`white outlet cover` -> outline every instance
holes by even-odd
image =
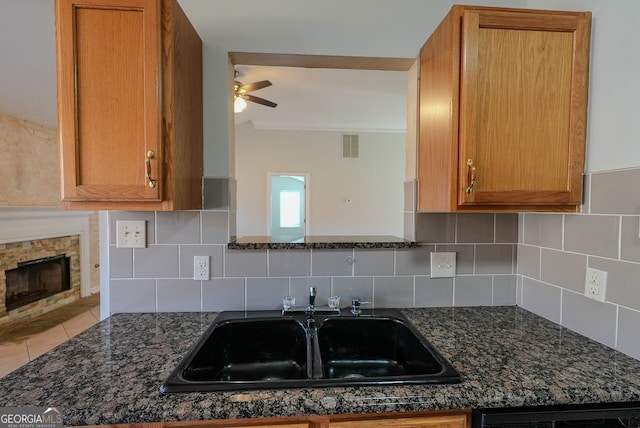
[[[607,272],[600,270],[587,267],[585,279],[585,287],[584,292],[585,296],[600,302],[604,303],[606,299],[607,279]]]
[[[210,280],[210,256],[194,256],[194,275],[193,280]]]
[[[455,277],[456,269],[456,252],[431,252],[430,264],[431,266],[430,274],[431,278],[440,278]]]

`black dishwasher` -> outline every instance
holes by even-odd
[[[623,403],[534,407],[483,409],[473,411],[473,428],[487,428],[499,427],[520,428],[559,428],[564,427],[583,428],[640,428],[640,402]]]

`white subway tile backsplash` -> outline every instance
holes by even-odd
[[[540,279],[541,253],[541,248],[532,246],[519,244],[518,247],[517,273],[524,276],[536,279]]]
[[[455,243],[456,231],[456,214],[442,213],[415,213],[415,238],[417,242],[436,243]]]
[[[133,278],[133,249],[127,248],[118,248],[114,247],[109,250],[110,256],[109,273],[111,278]]]
[[[428,275],[430,272],[430,252],[435,251],[435,246],[421,246],[417,248],[409,249],[400,249],[396,250],[396,260],[395,275]]]
[[[225,249],[224,255],[225,261],[225,277],[267,277],[267,250],[233,250]]]
[[[562,298],[562,324],[568,328],[611,347],[615,347],[616,325],[617,309],[615,305],[595,301],[586,297],[582,294],[564,290]]]
[[[517,276],[516,287],[516,304],[519,306],[524,307],[523,300],[523,285],[524,277],[523,277],[519,275]]]
[[[523,307],[610,346],[616,346],[619,350],[640,359],[640,353],[637,336],[637,326],[640,322],[640,289],[637,285],[640,271],[639,205],[633,195],[637,193],[635,183],[640,175],[640,167],[631,170],[598,172],[584,176],[585,194],[580,214],[538,214],[534,213],[520,214],[519,246],[517,256],[518,282],[516,288],[516,301]],[[608,271],[608,279],[606,303],[600,303],[583,297],[584,281],[587,267]]]
[[[522,307],[545,318],[557,323],[561,322],[561,288],[552,286],[527,278],[523,278],[522,293]]]
[[[454,302],[455,306],[492,306],[492,276],[461,276],[454,279]]]
[[[414,212],[416,207],[417,193],[417,180],[408,180],[403,183],[404,199],[404,211],[409,211]]]
[[[457,214],[456,231],[456,243],[493,243],[495,239],[495,214],[491,213],[463,213],[461,214]]]
[[[210,280],[202,282],[202,311],[208,311],[241,310],[245,310],[245,278],[214,278]]]
[[[310,275],[311,263],[311,250],[269,250],[268,254],[269,276],[274,277],[283,277],[287,276],[294,277],[307,277]]]
[[[640,262],[640,240],[639,236],[640,230],[640,217],[636,216],[623,216],[622,219],[621,242],[621,254],[620,258],[627,261]]]
[[[425,276],[415,276],[415,307],[428,307],[453,306],[453,278],[432,278]]]
[[[289,282],[288,278],[248,278],[246,284],[246,306],[247,310],[278,310],[282,309],[282,297],[289,295]]]
[[[637,359],[640,359],[640,343],[638,330],[638,326],[640,326],[640,311],[636,311],[620,306],[618,316],[618,325],[617,348],[620,351]]]
[[[134,278],[178,278],[178,245],[152,245],[146,248],[134,249]]]
[[[587,256],[580,254],[551,250],[542,248],[541,253],[541,281],[579,292],[584,292],[585,277],[587,262]]]
[[[392,277],[376,276],[374,279],[374,306],[377,308],[387,307],[385,308],[408,308],[414,306],[414,279],[412,276],[400,277]]]
[[[200,212],[196,211],[176,211],[174,212],[159,212],[156,214],[157,236],[157,244],[200,244]]]
[[[475,274],[509,274],[513,273],[514,255],[514,244],[476,244],[475,269]]]
[[[354,254],[352,250],[328,250],[320,249],[318,250],[312,250],[312,265],[311,274],[314,276],[349,276],[353,275],[353,264]]]
[[[518,214],[512,213],[497,213],[495,216],[495,243],[518,243]]]
[[[201,296],[201,281],[197,281],[186,279],[157,279],[157,310],[160,312],[187,312],[200,311],[202,299]]]
[[[510,306],[516,304],[516,291],[517,275],[497,275],[493,277],[493,306]]]
[[[615,214],[627,214],[636,215],[640,214],[640,206],[637,204],[640,199],[640,188],[636,185],[640,180],[640,168],[623,170],[610,171],[591,174],[591,193],[590,212],[594,214],[608,213]]]
[[[294,250],[227,250],[226,244],[235,234],[235,180],[229,180],[228,202],[216,203],[201,211],[173,212],[109,212],[110,312],[174,310],[209,310],[280,309],[284,294],[295,295],[298,305],[307,306],[310,285],[318,288],[317,305],[325,305],[328,295],[339,295],[345,308],[355,296],[380,306],[518,305],[609,345],[616,345],[623,352],[640,359],[640,345],[637,339],[637,326],[640,322],[640,239],[638,235],[640,213],[637,202],[623,191],[640,174],[639,170],[605,172],[584,176],[588,192],[590,183],[591,198],[586,198],[581,214],[545,213],[418,213],[405,209],[405,232],[422,244],[416,249]],[[115,248],[115,221],[120,220],[146,220],[149,248],[132,250]],[[607,302],[603,304],[582,297],[586,265],[609,272]],[[457,253],[457,274],[456,278],[429,278],[431,251],[453,251]],[[194,255],[210,255],[212,280],[199,282],[192,280]],[[404,186],[406,207],[411,209],[415,183],[409,180]],[[612,329],[612,319],[617,320],[617,330]]]
[[[416,214],[412,212],[403,212],[403,238],[410,241],[416,241]]]
[[[136,280],[132,279],[126,280],[114,280],[110,280],[109,304],[111,313],[132,312],[156,312],[156,280],[152,279]]]
[[[524,219],[522,231],[523,235],[522,243],[549,248],[562,249],[563,233],[563,214],[545,214],[528,213],[523,215]]]
[[[574,252],[591,255],[605,257],[618,258],[618,249],[620,216],[588,215],[575,215],[565,215],[564,246],[564,250]]]
[[[201,213],[202,231],[202,244],[227,244],[230,239],[230,234],[235,236],[235,231],[231,234],[229,230],[230,224],[229,213],[225,211],[204,211]]]
[[[203,206],[204,210],[221,209],[227,210],[230,206],[230,196],[229,194],[230,186],[228,178],[213,178],[205,177],[203,180]]]
[[[376,276],[381,275],[386,276],[394,274],[394,261],[395,251],[392,249],[354,249],[354,274],[357,276]]]

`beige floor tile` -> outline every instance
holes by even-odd
[[[0,378],[29,362],[29,356],[26,343],[22,342],[23,343],[10,343],[0,344]]]
[[[73,337],[87,329],[92,326],[98,323],[98,321],[89,310],[67,321],[62,324],[67,333],[69,337]]]
[[[29,353],[30,360],[34,359],[69,339],[66,331],[62,325],[59,325],[43,332],[35,335],[27,339],[26,342]]]

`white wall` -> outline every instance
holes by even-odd
[[[343,159],[341,133],[336,131],[259,130],[247,123],[236,127],[236,134],[237,224],[238,236],[255,235],[267,235],[267,173],[308,173],[310,178],[307,190],[310,197],[308,235],[388,235],[403,236],[403,187],[405,168],[405,133],[360,133],[360,157],[356,159]],[[352,199],[352,203],[347,203],[345,199]]]
[[[231,150],[229,138],[229,115],[233,114],[229,108],[229,101],[228,68],[227,52],[219,47],[204,43],[203,48],[203,85],[204,161],[204,177],[212,177],[225,178],[231,176],[230,163]]]
[[[588,127],[587,136],[587,155],[586,172],[593,172],[635,167],[640,166],[640,147],[636,130],[640,108],[640,58],[638,47],[638,24],[640,20],[640,2],[636,0],[583,0],[578,2],[574,0],[528,0],[528,8],[591,11],[593,20],[592,27]]]

